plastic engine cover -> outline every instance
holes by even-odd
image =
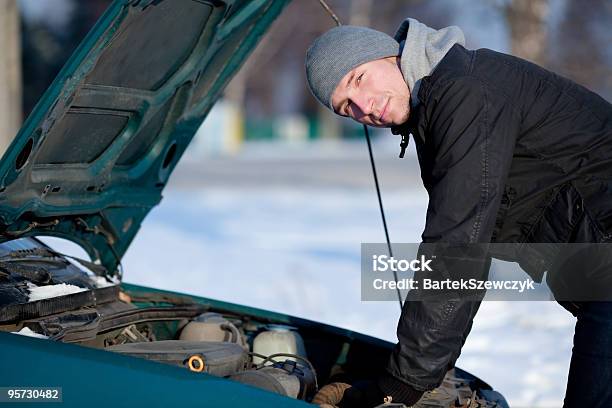
[[[199,371],[218,376],[228,376],[244,370],[248,358],[248,354],[243,347],[238,344],[225,342],[196,342],[176,340],[165,340],[161,341],[138,343],[129,343],[107,347],[106,350],[154,361],[190,368],[194,371]],[[193,359],[203,362],[203,366],[197,363],[193,363]]]

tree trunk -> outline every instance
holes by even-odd
[[[0,57],[0,154],[4,153],[19,129],[22,121],[21,66],[19,19],[17,0],[1,0],[0,5],[0,49],[2,53]]]
[[[546,65],[547,29],[546,22],[549,12],[549,7],[548,0],[510,0],[504,8],[504,13],[506,17],[510,31],[511,47],[511,53],[516,56],[526,59],[541,65]]]
[[[370,18],[372,6],[372,0],[352,0],[351,3],[350,10],[349,25],[366,26],[370,26]]]

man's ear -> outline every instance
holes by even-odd
[[[385,58],[383,58],[387,61],[395,65],[397,65],[399,62],[399,56],[390,56]]]

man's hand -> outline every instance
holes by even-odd
[[[322,408],[328,408],[337,407],[337,404],[339,404],[343,397],[345,391],[352,386],[349,384],[336,382],[337,383],[328,384],[321,388],[314,397],[312,401],[313,404],[318,404]]]

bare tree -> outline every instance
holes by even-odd
[[[2,53],[0,60],[0,103],[0,154],[4,152],[13,139],[19,128],[22,120],[21,105],[21,78],[19,16],[17,5],[17,0],[4,0],[0,2],[0,49]]]
[[[549,14],[549,7],[548,0],[510,0],[505,5],[503,10],[510,30],[511,50],[512,54],[542,65],[546,65],[547,27],[547,18]]]
[[[364,26],[370,26],[370,18],[372,6],[372,0],[353,0],[351,3],[349,24],[353,25]]]
[[[553,37],[554,41],[551,45],[551,56],[550,61],[552,69],[586,86],[609,100],[612,100],[612,51],[610,47],[610,27],[612,27],[612,5],[609,0],[590,0],[586,2],[572,1],[567,3],[560,23]]]

